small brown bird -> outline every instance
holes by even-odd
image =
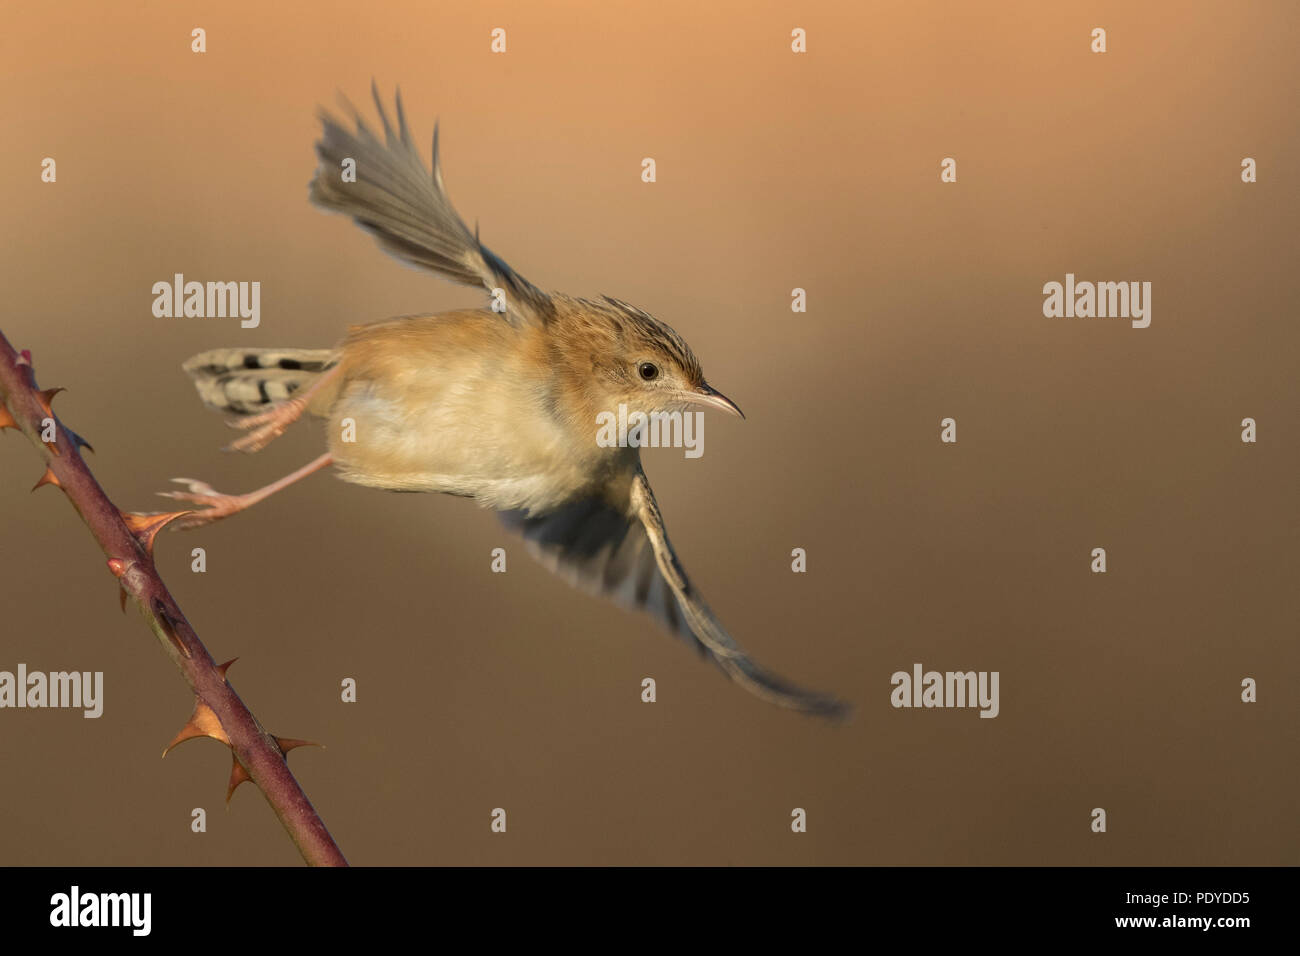
[[[190,489],[165,495],[206,507],[176,524],[193,528],[234,514],[331,463],[344,480],[390,490],[440,492],[469,497],[499,512],[544,564],[580,587],[653,614],[752,693],[787,708],[838,716],[846,707],[833,697],[798,688],[755,664],[728,634],[686,576],[673,549],[635,447],[597,442],[598,415],[626,407],[650,413],[678,413],[702,407],[742,415],[735,404],[707,384],[694,353],[672,328],[641,310],[611,297],[593,301],[539,290],[478,241],[454,210],[444,190],[435,123],[430,173],[412,142],[398,93],[395,131],[376,91],[372,90],[383,126],[382,141],[356,116],[352,132],[325,112],[310,200],[323,209],[348,214],[396,258],[459,283],[486,287],[495,307],[407,317],[352,328],[336,349],[223,349],[202,353],[184,363],[206,405],[247,416],[231,423],[249,432],[231,446],[250,453],[261,449],[306,412],[328,420],[329,452],[271,485],[244,495],[225,495],[198,481],[175,479]]]

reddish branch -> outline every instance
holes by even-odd
[[[158,574],[153,558],[153,540],[159,529],[181,514],[124,514],[109,500],[79,453],[88,444],[59,421],[49,406],[58,389],[38,390],[28,352],[17,353],[0,332],[0,429],[17,428],[31,439],[45,460],[46,470],[36,488],[49,483],[63,490],[108,558],[108,569],[121,582],[123,603],[129,594],[197,697],[193,716],[170,746],[194,737],[207,735],[230,745],[234,759],[227,800],[240,782],[251,779],[261,790],[308,864],[343,866],[347,863],[287,765],[284,753],[305,742],[276,737],[266,732],[225,679],[229,663],[218,666],[194,632]]]

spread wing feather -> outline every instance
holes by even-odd
[[[431,171],[424,166],[408,129],[399,91],[396,98],[397,130],[393,128],[375,86],[371,89],[383,127],[383,140],[368,128],[354,108],[356,131],[350,130],[326,111],[321,111],[322,135],[315,148],[320,162],[310,186],[310,200],[321,208],[346,214],[375,237],[382,249],[404,262],[430,270],[458,283],[505,290],[507,310],[503,315],[511,322],[546,322],[552,300],[482,244],[459,217],[446,194],[440,166],[437,124],[434,130]],[[344,160],[355,162],[355,182],[343,180]]]
[[[542,515],[527,515],[516,511],[501,514],[507,526],[523,534],[532,552],[542,563],[580,589],[608,597],[625,607],[648,612],[718,665],[729,677],[757,696],[788,708],[837,718],[847,713],[847,705],[831,696],[803,689],[757,665],[729,634],[688,579],[668,539],[659,510],[644,474],[638,469],[626,501],[611,501],[599,496],[581,498]]]

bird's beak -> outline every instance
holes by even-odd
[[[706,383],[694,390],[685,394],[682,398],[689,403],[719,409],[744,419],[744,414],[736,404],[724,395],[714,389]]]

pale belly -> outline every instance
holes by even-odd
[[[501,384],[501,376],[464,375],[464,368],[455,379],[425,372],[418,380],[380,385],[367,381],[346,383],[328,417],[329,445],[343,480],[393,490],[441,492],[477,498],[484,505],[502,510],[521,508],[544,512],[588,488],[604,469],[594,442],[572,441],[527,386]]]

